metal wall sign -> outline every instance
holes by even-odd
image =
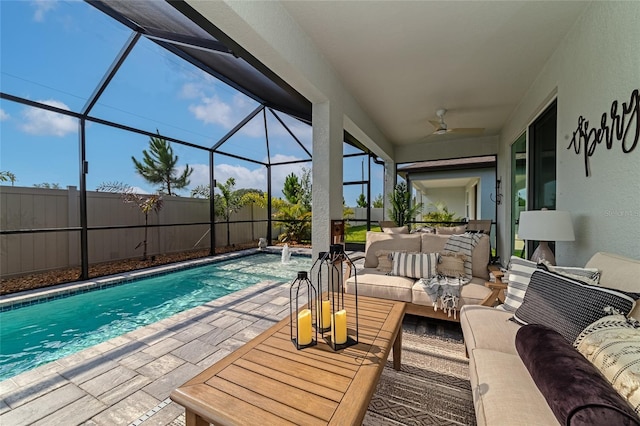
[[[598,146],[604,143],[608,151],[614,147],[614,143],[619,143],[623,153],[628,154],[634,151],[640,138],[640,94],[639,89],[634,89],[631,94],[629,102],[623,102],[620,109],[618,100],[613,101],[609,113],[603,112],[599,124],[590,127],[590,121],[581,115],[578,119],[578,125],[569,144],[566,149],[573,148],[576,155],[582,153],[584,161],[585,173],[588,178],[591,174],[590,167],[590,157],[593,156]]]

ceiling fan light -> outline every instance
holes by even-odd
[[[438,129],[433,133],[437,135],[442,135],[447,133],[447,129],[445,128],[439,128],[441,129]]]

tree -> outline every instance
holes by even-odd
[[[396,185],[392,194],[390,194],[389,199],[391,206],[389,213],[392,219],[393,219],[397,226],[403,226],[415,218],[417,214],[421,211],[423,206],[422,203],[411,203],[411,195],[405,182],[401,182]]]
[[[175,195],[175,191],[184,188],[190,184],[189,177],[194,170],[187,164],[179,176],[176,167],[179,157],[174,155],[170,142],[160,137],[158,131],[158,137],[150,137],[149,144],[149,151],[143,149],[143,158],[142,162],[138,161],[135,157],[131,157],[137,172],[148,182],[155,185],[160,185],[159,193],[165,193],[170,196]]]
[[[378,194],[374,200],[373,201],[372,206],[375,208],[383,208],[384,206],[384,202],[382,194]]]
[[[231,215],[239,210],[242,206],[242,199],[235,190],[235,179],[230,176],[224,184],[218,183],[216,185],[220,192],[219,203],[217,198],[213,200],[215,205],[220,207],[216,207],[216,214],[222,215],[227,223],[227,246],[230,246],[230,227],[229,220]]]
[[[282,191],[287,201],[292,204],[296,204],[300,200],[301,190],[301,186],[298,178],[293,172],[286,177],[284,184],[283,191]]]
[[[9,171],[0,171],[0,181],[9,181],[11,182],[11,186],[14,186],[14,184],[17,180],[15,174]]]
[[[147,260],[148,236],[148,214],[153,211],[159,213],[163,206],[163,200],[161,194],[139,194],[135,193],[133,188],[127,184],[119,182],[107,182],[99,185],[95,190],[114,193],[119,193],[124,203],[132,205],[136,207],[143,213],[145,218],[144,233],[144,240],[135,247],[136,249],[143,245],[143,254],[142,261]]]
[[[201,198],[210,199],[210,185],[206,184],[208,185],[199,185],[192,189],[190,194],[192,198]]]
[[[37,188],[56,189],[60,189],[60,187],[59,183],[53,183],[43,182],[45,183],[36,184],[32,185]]]
[[[362,193],[361,193],[356,201],[357,203],[357,207],[364,208],[366,208],[368,205],[365,195]]]
[[[312,194],[311,173],[311,169],[302,168],[303,173],[300,182],[301,190],[300,201],[305,209],[308,211],[312,211]]]

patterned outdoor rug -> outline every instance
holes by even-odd
[[[476,423],[469,379],[468,364],[461,337],[454,338],[430,333],[415,333],[405,327],[403,336],[402,367],[400,372],[393,370],[391,362],[387,363],[364,420],[364,425],[370,426],[425,425],[475,425]]]

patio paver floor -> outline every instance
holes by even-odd
[[[49,424],[126,425],[183,425],[184,408],[168,400],[171,391],[270,327],[288,314],[289,283],[266,281],[183,312],[0,382],[0,425]]]

